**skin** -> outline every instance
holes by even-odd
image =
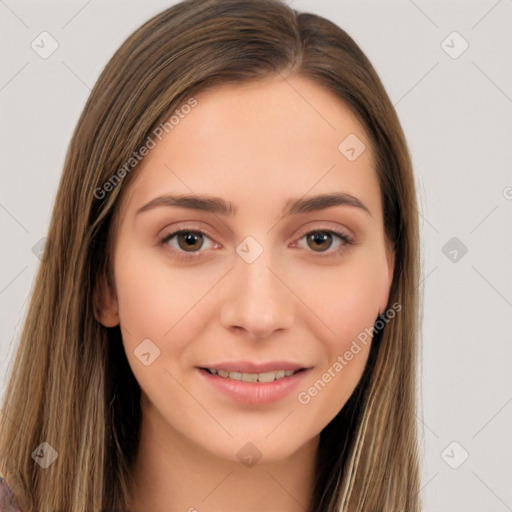
[[[102,285],[97,318],[105,326],[121,325],[127,358],[142,391],[141,444],[133,470],[130,511],[153,511],[296,512],[305,510],[311,498],[315,458],[320,432],[344,406],[361,377],[370,347],[370,342],[307,404],[300,404],[297,395],[317,381],[386,308],[395,259],[386,242],[379,185],[368,138],[352,112],[339,98],[307,78],[295,76],[221,87],[195,96],[199,104],[143,159],[122,199],[120,221],[115,237],[114,269],[115,292]],[[257,361],[291,360],[312,368],[304,383],[284,398],[267,405],[243,405],[214,389],[195,368],[206,363],[242,359]],[[238,212],[232,217],[178,207],[160,206],[135,215],[139,208],[163,193],[192,194],[215,195],[234,204]],[[341,191],[357,197],[369,210],[343,205],[282,218],[281,211],[287,199]],[[354,161],[349,161],[337,148],[348,134],[355,134],[368,148]],[[164,236],[184,228],[205,234],[191,250],[176,240],[162,243]],[[263,254],[249,264],[234,250],[249,235],[263,247]],[[160,350],[160,356],[146,367],[133,352],[148,337]],[[355,242],[349,246],[333,234],[324,245],[307,241],[307,233],[330,230],[349,234]],[[247,468],[236,454],[249,441],[262,453],[258,463]],[[203,257],[189,261],[177,258],[178,254],[203,253]]]

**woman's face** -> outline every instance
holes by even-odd
[[[331,93],[310,80],[298,77],[224,86],[196,96],[197,106],[183,110],[178,123],[147,153],[123,199],[115,241],[114,264],[115,296],[104,298],[101,322],[111,326],[120,322],[127,358],[142,391],[142,415],[153,422],[159,443],[178,441],[226,459],[267,462],[287,457],[312,441],[336,415],[351,395],[362,374],[371,345],[357,340],[386,308],[394,258],[386,249],[379,185],[366,133],[345,104]],[[338,200],[313,199],[325,195],[338,195]],[[205,369],[221,370],[216,376]]]

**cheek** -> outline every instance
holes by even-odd
[[[361,251],[352,259],[337,267],[331,267],[329,271],[321,270],[309,276],[316,286],[310,287],[307,302],[311,309],[322,322],[313,319],[309,325],[323,345],[323,355],[321,363],[299,395],[298,400],[311,416],[312,425],[324,425],[334,418],[347,401],[357,385],[363,373],[369,354],[372,338],[372,328],[377,317],[382,293],[387,281],[386,266],[374,255],[379,254],[378,250],[365,252]]]
[[[160,397],[163,389],[169,394],[181,395],[180,386],[169,376],[179,374],[190,357],[188,353],[190,341],[199,337],[204,323],[204,310],[201,319],[201,299],[213,285],[215,276],[205,276],[203,272],[185,272],[179,269],[172,269],[162,261],[161,256],[157,262],[154,253],[131,247],[119,255],[115,262],[116,287],[123,343],[127,359],[137,381],[146,394],[154,399]],[[144,354],[150,353],[149,360],[143,361]]]
[[[307,305],[312,313],[302,318],[309,318],[309,328],[315,331],[318,337],[328,345],[331,357],[333,351],[344,351],[344,346],[366,328],[372,326],[377,318],[382,297],[387,287],[387,276],[384,256],[375,257],[379,252],[378,247],[373,250],[360,251],[337,266],[298,269],[297,275],[291,278],[297,285],[294,289]],[[305,275],[309,276],[307,280],[303,279]]]
[[[180,339],[192,338],[201,328],[201,319],[198,314],[201,300],[215,284],[218,279],[216,272],[198,267],[192,271],[171,267],[162,262],[162,256],[155,258],[155,248],[148,250],[131,248],[121,253],[115,264],[115,277],[120,319],[126,344],[133,349],[145,338],[151,339],[160,349],[169,348],[169,340],[172,340],[172,350],[180,350]],[[186,337],[175,335],[184,331],[188,333]]]
[[[348,272],[343,275],[343,280],[339,287],[336,299],[332,301],[331,309],[331,313],[334,323],[334,328],[335,332],[339,332],[343,339],[355,337],[361,330],[373,324],[378,314],[380,299],[382,292],[382,277],[373,267],[366,267],[363,272]]]

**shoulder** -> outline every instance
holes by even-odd
[[[22,512],[18,505],[13,492],[10,486],[7,481],[4,477],[0,471],[0,512]]]

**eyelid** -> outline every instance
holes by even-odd
[[[310,221],[306,225],[301,227],[297,233],[303,233],[298,237],[294,237],[295,239],[299,239],[310,233],[315,232],[326,232],[334,234],[348,239],[355,244],[356,238],[352,230],[343,225],[336,222],[330,221]]]
[[[212,239],[214,239],[214,236],[210,230],[202,225],[198,225],[193,223],[183,222],[182,225],[174,225],[164,229],[163,232],[166,233],[159,238],[164,239],[169,237],[174,234],[187,231],[200,233],[205,234]]]

